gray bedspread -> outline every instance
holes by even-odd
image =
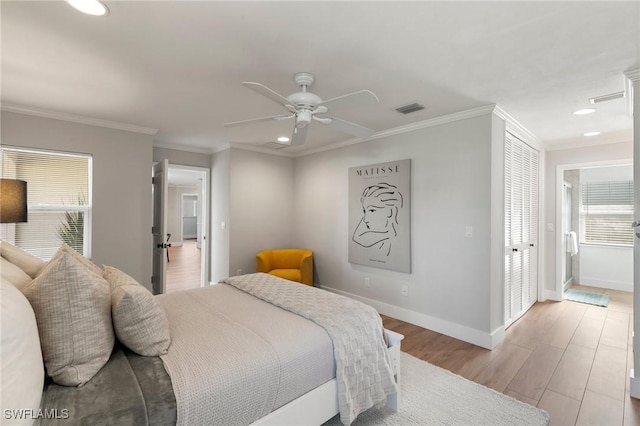
[[[60,386],[50,382],[46,383],[40,407],[49,414],[39,417],[35,425],[81,425],[92,426],[109,425],[130,426],[155,425],[160,426],[175,424],[177,411],[171,380],[164,368],[162,361],[157,357],[142,357],[124,348],[116,346],[109,361],[91,380],[81,387]]]
[[[312,287],[306,287],[265,273],[257,273],[228,278],[223,281],[254,296],[311,320],[325,329],[332,339],[336,363],[336,377],[338,385],[338,400],[341,421],[348,426],[362,412],[378,403],[386,400],[387,395],[396,393],[396,384],[393,376],[390,359],[384,341],[382,320],[374,308],[352,299]]]
[[[218,284],[213,286],[157,296],[168,317],[172,342],[167,354],[161,357],[172,380],[178,408],[177,425],[195,426],[200,425],[248,425],[336,376],[332,342],[325,330],[308,320],[265,302],[226,284]]]

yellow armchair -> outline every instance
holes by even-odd
[[[256,272],[264,272],[278,277],[312,286],[313,284],[313,251],[305,249],[270,249],[259,252],[256,257]]]

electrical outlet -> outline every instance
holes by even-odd
[[[370,278],[369,277],[365,277],[364,279],[364,283],[365,287],[369,287],[371,286],[370,282]]]
[[[236,274],[237,276],[242,275],[242,269],[237,269]]]
[[[408,296],[408,286],[406,285],[402,285],[401,290],[401,294],[404,296]]]

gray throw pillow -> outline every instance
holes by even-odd
[[[33,281],[22,290],[33,307],[38,327],[45,366],[48,374],[57,384],[69,386],[79,386],[90,380],[107,362],[111,354],[115,342],[111,317],[110,291],[108,283],[64,250],[59,250],[52,260],[47,264]]]
[[[113,267],[103,265],[103,276],[109,284],[111,289],[111,306],[114,329],[118,340],[130,349],[140,355],[147,356],[158,356],[166,354],[171,342],[170,338],[168,321],[166,315],[154,296],[148,290],[127,274]]]

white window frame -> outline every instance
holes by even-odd
[[[28,212],[47,212],[60,213],[72,211],[84,212],[83,239],[83,257],[91,258],[92,227],[93,193],[92,189],[93,183],[93,157],[89,154],[77,153],[20,147],[16,146],[2,145],[0,150],[36,154],[44,154],[65,157],[73,157],[87,159],[88,174],[87,191],[87,204],[82,206],[74,206],[55,204],[27,204]]]
[[[597,209],[595,213],[591,213],[591,215],[598,216],[629,215],[629,227],[630,241],[627,245],[619,242],[591,241],[587,240],[586,219],[589,214],[588,209],[585,205],[583,199],[583,185],[606,183],[631,182],[632,186],[634,182],[630,180],[628,181],[594,182],[588,182],[580,183],[580,188],[579,195],[580,199],[579,208],[580,234],[580,244],[595,246],[633,247],[633,231],[631,224],[633,221],[633,199],[630,200],[631,204],[630,203],[631,210],[629,211],[625,209],[617,209],[613,208],[609,209],[602,208],[601,210]],[[633,188],[630,193],[633,194]]]

